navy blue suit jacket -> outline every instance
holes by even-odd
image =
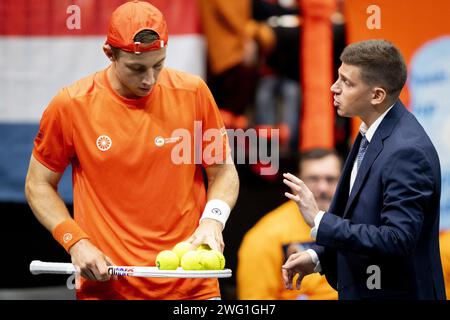
[[[438,238],[439,228],[441,176],[438,155],[432,143],[424,130],[413,115],[398,101],[381,122],[370,143],[360,167],[350,195],[349,192],[351,171],[360,145],[361,135],[359,134],[346,161],[329,211],[324,215],[318,229],[315,249],[318,254],[322,269],[331,285],[338,290],[340,299],[445,299],[445,293]],[[374,272],[368,268],[373,265],[380,267],[380,289],[368,289],[367,280]]]

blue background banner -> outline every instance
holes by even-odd
[[[0,202],[25,202],[24,186],[26,174],[28,169],[29,161],[33,147],[33,142],[39,126],[36,124],[10,124],[0,123]],[[69,166],[63,176],[58,188],[59,193],[67,203],[71,203],[73,198],[72,195],[71,174],[72,170]]]

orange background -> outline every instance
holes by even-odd
[[[416,0],[346,0],[344,10],[347,32],[347,42],[350,43],[368,39],[386,39],[392,42],[401,50],[408,65],[415,52],[425,43],[438,37],[450,33],[450,25],[449,21],[450,11],[450,0],[434,0],[430,1]],[[381,14],[381,28],[372,30],[367,27],[367,20],[374,13],[367,13],[367,8],[371,5],[376,5],[380,8]],[[404,104],[409,107],[409,94],[406,85],[400,97]],[[358,132],[359,126],[359,121],[353,121],[353,131],[354,135]]]

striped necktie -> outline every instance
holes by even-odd
[[[357,170],[359,170],[360,165],[364,157],[366,151],[369,144],[368,140],[366,139],[365,135],[362,135],[362,139],[361,142],[357,156]]]

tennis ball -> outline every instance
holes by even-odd
[[[184,241],[177,244],[173,247],[172,251],[176,253],[181,263],[181,260],[184,254],[195,249],[195,247],[190,243]]]
[[[202,254],[198,251],[188,251],[182,256],[181,263],[181,267],[185,270],[201,270],[203,269],[202,258]]]
[[[202,261],[203,269],[208,270],[220,270],[221,268],[221,261],[218,254],[212,250],[201,250],[200,253],[202,257]]]
[[[224,255],[220,252],[216,250],[210,250],[216,254],[220,262],[220,265],[219,270],[223,270],[225,266],[226,261]]]
[[[179,259],[177,255],[177,254],[172,251],[168,250],[164,250],[159,253],[156,258],[156,266],[161,270],[175,270],[178,268],[179,264]]]
[[[198,250],[211,250],[211,247],[207,244],[202,244],[198,246],[197,249]]]

